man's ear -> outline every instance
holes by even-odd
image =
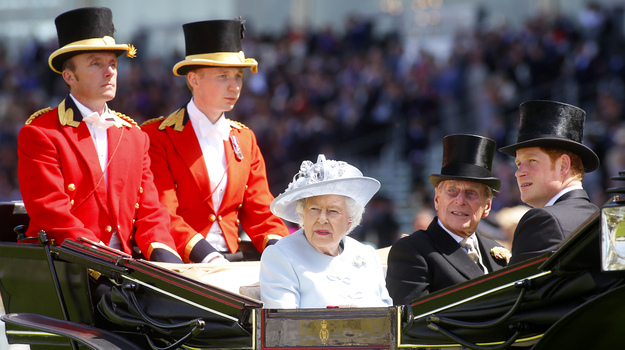
[[[482,215],[482,219],[483,218],[489,217],[488,216],[492,208],[492,200],[490,199],[489,198],[486,204],[485,209]]]
[[[62,72],[62,76],[67,85],[71,85],[70,86],[74,85],[77,79],[76,78],[73,72],[69,69],[66,69]]]
[[[562,154],[560,157],[560,162],[561,160],[560,166],[560,170],[561,174],[565,174],[570,170],[571,166],[571,158],[566,154]]]
[[[187,73],[187,82],[193,89],[197,88],[198,84],[198,76],[196,72],[195,71],[191,71]]]

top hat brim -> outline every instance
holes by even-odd
[[[258,64],[256,60],[252,58],[245,58],[242,51],[238,53],[230,52],[224,52],[218,53],[199,54],[185,57],[185,60],[178,62],[173,68],[173,73],[178,76],[183,76],[188,74],[188,72],[194,69],[206,67],[250,67],[252,73],[256,73]]]
[[[62,47],[53,52],[49,58],[49,65],[52,70],[57,73],[62,73],[62,64],[68,59],[79,54],[91,52],[112,52],[119,56],[125,53],[134,58],[134,53],[130,53],[134,48],[127,44],[115,44],[114,42],[111,44],[104,44],[100,45],[96,44],[69,44]]]
[[[571,140],[555,137],[542,137],[520,142],[518,143],[500,148],[499,151],[509,156],[516,157],[516,151],[521,148],[536,147],[557,148],[572,152],[580,157],[582,161],[584,169],[584,172],[588,173],[596,170],[599,166],[600,161],[596,153],[586,146],[580,143]]]
[[[489,187],[494,191],[498,191],[501,186],[501,182],[498,178],[494,177],[474,177],[470,176],[450,175],[431,174],[429,178],[430,183],[436,188],[442,181],[448,180],[469,181],[484,184]]]
[[[351,178],[343,178],[318,182],[307,185],[287,191],[281,194],[273,200],[270,206],[270,210],[277,216],[283,219],[294,223],[298,223],[300,219],[296,212],[297,201],[306,198],[324,195],[342,195],[351,198],[364,207],[378,191],[381,185],[379,181],[373,178],[367,177],[355,177]]]

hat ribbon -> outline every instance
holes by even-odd
[[[235,63],[247,64],[251,64],[251,71],[256,74],[257,70],[257,61],[253,58],[245,58],[244,51],[239,51],[238,53],[232,52],[220,52],[200,54],[190,55],[186,56],[186,60],[208,60],[220,62],[226,64],[231,61],[233,57],[237,58],[239,62]]]
[[[101,38],[93,38],[81,40],[72,43],[65,46],[110,46],[108,45],[114,46],[119,45],[126,46],[126,50],[128,51],[127,56],[132,58],[136,56],[136,50],[133,45],[123,44],[116,44],[115,39],[110,36],[105,36]]]

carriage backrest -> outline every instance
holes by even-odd
[[[3,222],[0,226],[0,242],[17,242],[17,233],[14,231],[16,227],[22,225],[26,228],[30,220],[22,201],[4,201],[0,203],[0,222]]]

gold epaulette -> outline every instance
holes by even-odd
[[[162,120],[166,118],[163,116],[155,118],[154,118],[147,120],[141,124],[141,127],[146,126],[146,125],[162,121]]]
[[[184,125],[183,123],[185,114],[185,108],[181,108],[172,113],[162,121],[157,130],[165,130],[166,127],[173,127],[174,131],[182,132]]]
[[[137,123],[131,118],[123,114],[113,110],[109,110],[110,113],[114,114],[121,119],[128,123],[137,127],[139,127]]]
[[[247,126],[240,122],[229,119],[227,119],[230,123],[231,126],[238,129],[250,129]]]
[[[25,123],[25,125],[29,125],[34,119],[46,113],[53,109],[50,107],[46,107],[34,113],[29,117]]]

